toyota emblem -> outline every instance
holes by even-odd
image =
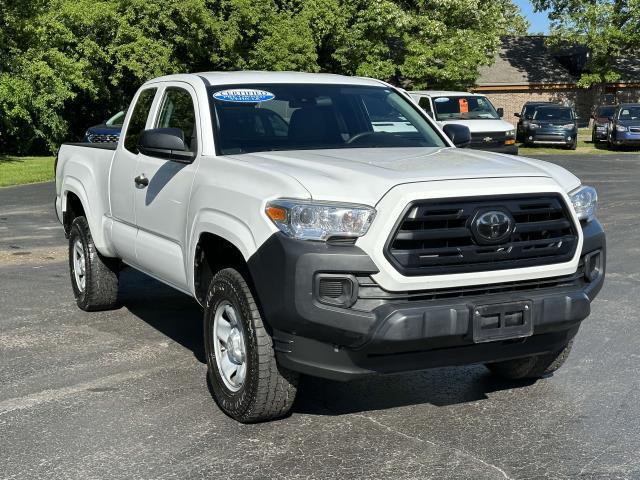
[[[508,238],[513,231],[514,222],[511,216],[507,212],[497,210],[483,212],[476,216],[472,226],[476,239],[481,243],[498,243]]]

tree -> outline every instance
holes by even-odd
[[[528,25],[511,0],[451,0],[397,1],[383,0],[376,2],[360,0],[346,4],[344,8],[350,9],[348,27],[342,33],[342,38],[335,54],[345,72],[353,74],[377,77],[412,87],[440,87],[465,88],[473,84],[478,75],[478,67],[492,63],[501,36],[507,34],[525,34]]]
[[[551,45],[556,47],[582,45],[587,46],[589,58],[584,72],[579,80],[578,84],[583,87],[622,80],[622,75],[618,67],[620,58],[635,54],[640,47],[640,0],[533,0],[536,10],[541,11],[548,10],[551,21]]]
[[[404,86],[465,87],[473,83],[478,74],[478,66],[491,63],[501,35],[526,31],[525,22],[510,0],[139,0],[0,0],[0,123],[9,150],[22,153],[55,149],[61,141],[80,138],[87,127],[124,108],[140,84],[150,78],[175,72],[248,69],[317,71],[371,76]]]

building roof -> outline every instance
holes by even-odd
[[[520,37],[503,37],[493,65],[481,67],[479,77],[476,83],[476,87],[526,86],[534,84],[560,85],[573,84],[577,82],[583,72],[589,57],[588,48],[579,45],[560,49],[553,49],[546,45],[546,36],[522,36]],[[632,83],[640,83],[640,59],[635,55],[631,54],[626,57],[617,59],[616,66],[621,75],[621,82]]]
[[[575,83],[578,78],[567,69],[550,50],[546,45],[544,36],[524,36],[520,37],[503,37],[493,65],[480,67],[480,75],[476,83],[477,86],[525,85],[546,83],[555,84]]]

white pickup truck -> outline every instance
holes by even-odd
[[[78,306],[86,311],[117,307],[119,270],[125,263],[195,298],[204,308],[204,341],[213,396],[223,411],[243,423],[285,416],[293,403],[300,373],[341,380],[448,365],[479,363],[507,378],[541,377],[559,368],[605,277],[605,236],[595,216],[596,191],[559,166],[534,160],[459,148],[469,143],[469,129],[452,124],[441,128],[402,91],[378,80],[323,74],[241,72],[174,75],[148,81],[135,95],[117,144],[64,144],[58,153],[56,169],[56,209],[69,241],[70,277]]]

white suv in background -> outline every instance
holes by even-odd
[[[503,120],[503,108],[495,108],[486,96],[465,92],[439,91],[412,91],[408,93],[414,101],[442,126],[449,124],[458,124],[468,127],[472,136],[471,148],[517,155],[518,151],[514,125]]]

